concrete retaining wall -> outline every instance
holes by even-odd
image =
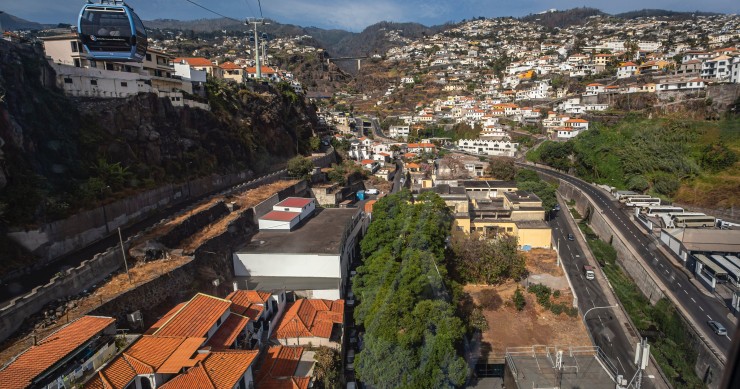
[[[159,238],[157,240],[169,248],[175,248],[183,240],[190,236],[196,231],[201,229],[215,220],[221,217],[229,212],[228,208],[223,201],[218,201],[210,207],[202,210],[196,214],[192,215]]]

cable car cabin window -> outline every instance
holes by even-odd
[[[132,34],[131,26],[127,15],[123,9],[117,10],[113,10],[109,9],[104,12],[90,9],[83,14],[81,21],[81,33],[85,35],[93,35],[97,37],[119,37],[130,38]]]

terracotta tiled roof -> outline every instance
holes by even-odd
[[[588,123],[588,121],[587,120],[574,118],[575,119],[570,119],[565,122],[567,123]]]
[[[180,63],[183,61],[190,65],[190,66],[207,67],[214,67],[215,65],[209,60],[205,58],[201,57],[192,57],[188,58],[175,58],[174,61],[176,63]]]
[[[164,325],[168,321],[170,320],[172,316],[180,310],[187,302],[183,302],[178,304],[155,323],[143,334],[147,335],[151,335]]]
[[[310,377],[297,377],[293,376],[299,364],[303,351],[302,347],[273,346],[268,349],[266,353],[261,367],[255,380],[257,389],[289,389],[293,388],[300,389],[306,389],[310,381]]]
[[[201,337],[206,335],[208,331],[225,312],[229,310],[231,303],[230,301],[199,293],[188,302],[153,334],[163,336],[172,336]]]
[[[275,70],[269,67],[263,66],[261,66],[261,71],[263,75],[266,74],[274,74],[275,72]],[[256,73],[256,67],[247,67],[246,69],[247,73]]]
[[[317,337],[326,338],[330,338],[332,331],[333,324],[338,323],[343,323],[344,313],[344,300],[317,300],[301,299],[289,305],[275,332],[273,334],[274,338]]]
[[[211,352],[203,362],[203,368],[211,380],[215,389],[231,389],[235,386],[251,365],[260,351],[255,350],[234,350],[228,351]]]
[[[17,357],[17,359],[0,371],[0,386],[10,389],[27,387],[31,384],[32,380],[49,368],[89,341],[107,327],[115,322],[114,318],[91,316],[85,316],[63,327],[24,352]]]
[[[263,304],[266,304],[272,293],[252,290],[238,290],[229,294],[225,299],[232,301],[232,305],[231,307],[232,313],[236,313],[248,317],[253,320],[257,320],[264,309]]]
[[[193,366],[202,358],[196,351],[205,342],[205,338],[167,337],[144,335],[114,360],[100,370],[93,379],[85,385],[85,389],[124,389],[137,375],[158,373],[165,374],[174,374],[185,368]]]
[[[163,389],[179,389],[183,388],[194,389],[216,389],[202,365],[199,363],[198,365],[179,375],[158,388]]]
[[[232,313],[213,335],[207,343],[206,345],[210,346],[214,349],[228,349],[233,345],[238,335],[243,332],[249,321],[249,318]]]
[[[235,70],[242,69],[241,67],[237,65],[232,62],[226,62],[222,64],[221,63],[220,68],[227,70]]]

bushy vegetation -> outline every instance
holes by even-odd
[[[341,367],[341,357],[338,350],[324,346],[320,346],[313,356],[316,363],[314,370],[314,387],[318,389],[335,389],[341,387],[340,377]]]
[[[382,198],[374,205],[373,220],[361,244],[362,264],[354,281],[353,290],[360,302],[355,311],[355,322],[365,328],[364,347],[354,360],[359,378],[377,387],[422,388],[460,387],[464,384],[468,373],[467,363],[459,354],[465,327],[450,299],[446,283],[445,240],[449,233],[452,219],[449,210],[442,199],[430,192],[420,195],[415,203],[411,204],[411,196],[408,190]]]
[[[498,284],[511,279],[518,280],[526,275],[525,260],[523,254],[518,251],[518,242],[515,236],[505,236],[498,239],[482,240],[464,237],[453,240],[453,249],[454,255],[452,264],[461,281],[466,283],[489,284]]]
[[[294,177],[305,179],[308,179],[314,169],[313,161],[309,158],[301,156],[296,156],[288,161],[287,166],[287,171],[289,176]]]
[[[527,291],[535,295],[538,303],[545,308],[550,310],[553,314],[558,315],[565,313],[569,316],[573,317],[577,316],[578,311],[577,308],[561,303],[553,302],[551,297],[556,298],[560,297],[560,291],[553,292],[552,289],[545,285],[539,284],[530,284]]]
[[[685,119],[647,119],[636,116],[629,116],[612,127],[593,122],[592,128],[567,142],[545,142],[536,150],[528,155],[529,160],[567,171],[573,170],[578,176],[586,180],[611,185],[619,188],[646,191],[665,197],[675,197],[683,185],[689,186],[711,182],[711,177],[720,174],[737,177],[737,163],[740,150],[740,119],[726,119],[714,122]],[[724,193],[716,193],[732,203],[727,206],[734,205],[737,199],[733,193],[740,189],[740,182],[736,179],[721,183]],[[712,190],[704,185],[703,190]]]
[[[526,301],[522,292],[521,293],[521,289],[517,288],[512,298],[515,307],[518,311],[522,311],[526,305]]]
[[[542,205],[546,212],[550,211],[557,205],[556,188],[557,187],[540,178],[535,171],[528,169],[521,169],[517,171],[515,179],[516,180],[518,189],[532,192],[542,200]]]
[[[651,345],[651,352],[673,386],[684,388],[701,388],[705,387],[694,371],[697,355],[688,338],[689,329],[685,325],[672,303],[664,298],[660,300],[654,305],[644,296],[632,280],[616,262],[617,254],[612,246],[598,238],[593,232],[588,229],[587,240],[591,250],[607,276],[620,302],[640,332],[648,335]]]

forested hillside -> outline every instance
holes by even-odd
[[[740,204],[740,164],[737,159],[740,154],[740,119],[725,119],[717,121],[709,121],[673,118],[648,119],[633,115],[611,127],[597,123],[589,130],[581,134],[573,140],[563,143],[547,142],[528,155],[528,159],[547,164],[562,170],[571,170],[586,180],[622,188],[648,192],[664,198],[698,206],[729,208]]]

